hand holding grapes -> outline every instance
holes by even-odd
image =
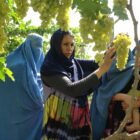
[[[110,67],[114,58],[114,54],[116,51],[117,50],[113,47],[112,47],[108,48],[108,49],[104,55],[103,62],[102,64],[96,72],[95,72],[98,78],[99,78],[110,69]]]
[[[103,64],[100,66],[104,68],[104,69],[106,73],[109,69],[111,65],[114,58],[114,53],[115,55],[116,49],[113,47],[110,48],[109,47],[104,56]]]

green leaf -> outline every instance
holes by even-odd
[[[7,74],[9,78],[13,81],[15,81],[14,76],[13,78],[13,73],[10,69],[6,68],[3,70],[5,70],[5,74]]]
[[[1,64],[5,64],[6,58],[4,57],[0,57],[0,62]]]
[[[0,68],[0,80],[5,81],[5,75],[4,70],[3,72]]]

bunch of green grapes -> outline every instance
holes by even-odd
[[[118,6],[124,8],[128,7],[127,6],[127,0],[115,0],[113,1],[114,5],[114,6]]]
[[[59,3],[59,7],[58,5],[59,9],[58,8],[57,22],[58,24],[62,30],[67,31],[69,27],[70,21],[70,14],[71,6],[73,2],[73,0],[61,0]]]
[[[69,27],[70,19],[70,11],[73,0],[40,0],[39,2],[36,0],[31,0],[31,6],[33,7],[34,11],[38,11],[40,14],[40,18],[42,21],[42,26],[46,28],[47,27],[48,27],[53,20],[54,19],[56,18],[57,22],[61,29],[67,31]]]
[[[105,55],[101,52],[104,52],[106,49],[108,45],[109,44],[113,34],[112,30],[113,32],[114,20],[112,18],[106,15],[104,15],[101,17],[100,18],[96,24],[95,27],[96,33],[95,31],[94,38],[95,46],[93,47],[93,51],[98,51],[97,57],[95,54],[95,61],[100,65],[102,64],[103,60],[103,55]]]
[[[4,53],[5,50],[4,49],[5,44],[6,44],[8,39],[7,36],[7,35],[3,27],[0,26],[0,43],[1,41],[0,46],[0,54]]]
[[[113,31],[114,22],[113,18],[110,17],[106,15],[103,15],[98,21],[95,26],[96,33],[94,34],[93,35],[95,43],[95,45],[93,49],[94,51],[99,50],[97,51],[102,51],[106,50],[107,46],[109,43],[112,37],[112,29]]]
[[[17,13],[19,17],[24,18],[25,17],[28,10],[29,6],[28,0],[14,0],[14,1],[16,5],[16,13]]]
[[[119,33],[113,41],[112,47],[115,47],[116,49],[116,54],[117,58],[116,58],[117,60],[116,65],[119,70],[123,70],[125,67],[127,63],[129,52],[130,47],[131,43],[131,39],[127,34],[121,33],[120,35]]]
[[[111,32],[114,24],[114,22],[113,18],[108,15],[103,15],[99,17],[98,22],[97,22],[95,27],[96,31],[98,31],[102,32],[107,33]]]
[[[103,62],[104,53],[98,53],[100,52],[96,53],[95,58],[95,62],[98,63],[99,66],[101,66]]]
[[[9,17],[7,13],[9,13],[10,9],[8,4],[9,3],[4,0],[1,0],[0,3],[0,10],[1,8],[0,12],[0,16],[1,14],[0,19],[0,52],[3,53],[4,51],[4,45],[5,45],[7,41],[7,37],[5,29],[6,26],[9,21]]]
[[[31,0],[31,3],[30,4],[34,11],[37,12],[41,13],[43,9],[44,9],[46,4],[44,0],[40,0],[39,2],[36,0]]]
[[[40,18],[42,21],[41,26],[45,28],[47,28],[50,24],[53,18],[55,18],[58,12],[58,8],[59,2],[58,0],[40,0],[39,2],[36,0],[31,0],[31,6],[32,6],[34,11],[38,11],[40,14]]]
[[[114,15],[118,16],[120,20],[121,19],[123,20],[126,19],[124,20],[128,19],[127,10],[127,1],[129,0],[113,0],[113,7]]]
[[[95,56],[95,61],[99,63],[102,62],[102,52],[105,51],[112,37],[112,30],[114,25],[114,21],[113,18],[112,18],[107,15],[98,15],[101,16],[97,18],[98,20],[95,19],[95,20],[91,17],[84,15],[83,15],[80,21],[80,33],[82,37],[84,42],[87,43],[93,43],[95,44],[93,48],[93,51],[97,51],[100,53],[96,55],[98,56]]]
[[[6,23],[7,21],[8,23],[9,19],[8,14],[10,10],[8,2],[7,2],[4,0],[0,0],[0,10],[1,8],[0,13],[0,28],[1,26],[1,25],[5,25]]]
[[[36,0],[31,0],[31,3],[30,4],[35,12],[39,12],[40,14],[40,19],[43,21],[41,22],[46,21],[47,21],[48,25],[50,22],[49,23],[50,19],[48,18],[47,18],[49,13],[51,12],[49,11],[47,12],[47,11],[49,8],[49,2],[48,4],[46,0],[46,3],[45,0],[40,0],[39,2]],[[46,15],[47,14],[47,17]]]
[[[60,1],[56,0],[51,1],[49,0],[44,1],[46,2],[46,4],[43,10],[40,14],[40,17],[42,21],[42,26],[45,27],[46,27],[50,24],[51,24],[53,18],[56,18],[58,12],[58,8],[59,2]]]
[[[86,16],[82,16],[82,18],[80,20],[80,33],[82,37],[84,42],[87,43],[95,42],[94,41],[92,36],[94,33],[94,29],[95,25],[94,20],[90,17]]]
[[[93,50],[96,51],[101,51],[105,50],[108,43],[109,43],[110,39],[112,36],[112,30],[114,23],[113,19],[107,16],[102,16],[102,18],[98,21],[84,15],[83,15],[81,19],[80,20],[80,33],[82,37],[84,42],[87,43],[93,43],[94,41],[95,45],[95,46]]]
[[[105,34],[105,36],[102,34],[98,35],[102,37],[99,39],[94,40],[95,44],[93,48],[93,51],[100,51],[98,52],[106,50],[107,46],[107,42],[108,44],[107,40],[108,38]],[[104,36],[104,37],[103,38],[103,36]],[[106,39],[106,40],[105,41],[105,39]]]
[[[106,15],[103,15],[98,21],[95,26],[95,31],[96,31],[93,35],[94,40],[95,44],[94,48],[93,46],[93,51],[98,51],[98,52],[95,56],[95,61],[100,65],[101,65],[103,61],[103,57],[104,53],[103,52],[107,49],[108,45],[109,44],[113,34],[112,32],[114,24],[114,22],[113,18],[110,17]]]

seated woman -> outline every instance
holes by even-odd
[[[118,112],[118,108],[116,109],[113,108],[114,104],[114,101],[111,107],[110,105],[109,105],[112,100],[112,97],[118,93],[128,93],[128,92],[130,89],[133,82],[133,70],[134,62],[134,57],[131,51],[130,50],[129,55],[128,62],[125,69],[121,71],[119,71],[116,67],[116,61],[115,59],[109,71],[103,75],[101,83],[97,89],[94,92],[92,100],[90,114],[91,112],[91,117],[93,136],[93,140],[100,140],[103,136],[104,138],[104,132],[106,132],[106,135],[109,135],[115,131],[118,126],[121,118],[124,116],[125,112],[119,114],[119,113],[116,115],[115,112]],[[117,118],[117,120],[115,123],[113,122],[108,123],[108,117],[112,119],[115,115],[115,117],[118,115],[119,119],[119,122]],[[114,130],[107,129],[107,126],[105,125],[112,126],[110,127]],[[108,113],[111,110],[113,112],[112,114]]]
[[[127,126],[126,125],[126,130],[129,132],[139,131],[140,129],[140,117],[139,110],[140,104],[140,100],[138,97],[135,101],[134,108],[133,108],[131,113],[130,111],[130,116],[128,116],[128,124],[131,124]],[[122,105],[125,111],[131,104],[132,97],[130,95],[122,93],[117,93],[113,98],[112,102],[113,101],[121,101],[123,102]]]
[[[41,36],[37,34],[33,33],[34,34],[29,34],[24,42],[16,49],[7,56],[7,67],[12,70],[15,81],[13,81],[8,77],[6,77],[6,82],[0,81],[0,140],[39,140],[41,139],[42,127],[43,105],[43,101],[42,97],[43,93],[41,80],[40,75],[40,67],[44,59],[44,56],[42,48],[43,46],[43,40]]]
[[[108,136],[116,131],[119,126],[125,115],[125,113],[124,109],[126,109],[126,102],[127,104],[127,108],[129,104],[130,106],[131,101],[131,97],[130,96],[125,94],[125,95],[122,96],[122,95],[123,94],[119,95],[116,94],[113,98],[113,99],[110,104],[109,107],[109,114],[107,124],[105,130],[105,136]],[[133,113],[132,116],[129,117],[128,125],[124,128],[129,132],[133,132],[139,130],[140,130],[140,126],[139,124],[140,120],[139,115],[139,110],[135,108],[134,112],[131,113]],[[120,92],[124,94],[124,93],[128,93],[131,88],[134,81],[134,72],[130,79],[126,85]],[[136,105],[138,107],[140,107],[139,102],[140,101],[138,97],[138,101]],[[140,83],[139,81],[137,89],[140,90]],[[140,66],[140,58],[139,56],[138,63],[139,68]],[[125,107],[124,105],[121,101],[123,100],[123,103],[125,103]],[[115,102],[113,101],[116,100]],[[125,99],[125,102],[124,101]]]

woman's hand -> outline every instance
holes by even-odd
[[[115,101],[123,101],[121,102],[123,109],[124,110],[125,110],[130,106],[132,102],[132,98],[131,95],[127,95],[126,93],[118,93],[114,96],[113,96],[112,100]],[[133,108],[137,108],[140,107],[140,97],[136,97],[134,103]]]
[[[104,56],[104,60],[102,65],[95,71],[95,73],[99,79],[104,73],[106,73],[108,71],[111,65],[114,58],[114,55],[116,51],[115,48],[111,47],[110,49],[109,47]]]
[[[131,105],[131,101],[132,99],[130,95],[126,95],[124,99],[123,99],[121,103],[123,110],[129,109],[127,108]]]
[[[125,110],[130,106],[131,102],[131,99],[133,98],[129,97],[131,98],[129,103],[129,100],[126,101],[122,101],[121,105],[122,105],[123,110]],[[139,108],[140,106],[140,98],[137,98],[135,101],[133,108]]]
[[[104,60],[102,66],[101,64],[101,68],[103,68],[106,73],[109,69],[111,65],[114,58],[114,55],[116,52],[115,48],[111,47],[109,48],[108,49],[106,52],[104,56]]]
[[[125,93],[117,93],[117,94],[113,96],[112,100],[115,101],[121,101],[121,103],[124,111],[125,110],[131,105],[131,103],[132,97],[129,95]]]

